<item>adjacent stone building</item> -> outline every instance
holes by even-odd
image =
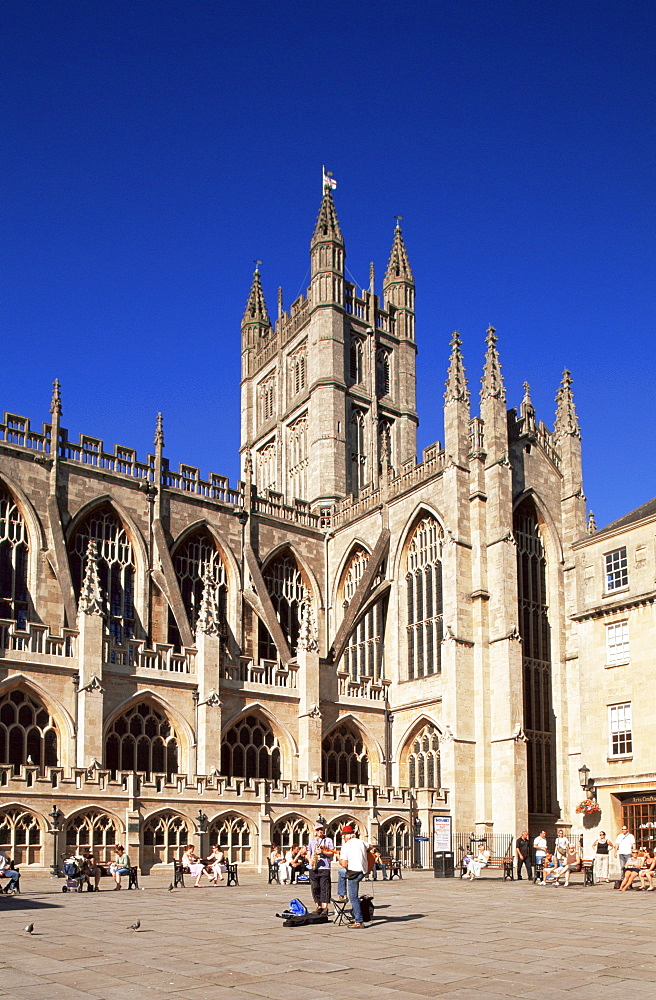
[[[127,446],[106,452],[103,441],[83,433],[73,442],[62,425],[60,387],[55,382],[50,423],[35,431],[26,418],[7,413],[0,429],[0,844],[24,865],[47,868],[63,846],[93,844],[102,856],[119,839],[145,872],[175,856],[186,841],[219,841],[237,862],[260,865],[272,845],[302,841],[319,813],[337,835],[341,822],[355,822],[366,837],[409,862],[425,860],[414,837],[430,836],[435,816],[451,816],[453,829],[487,837],[570,824],[579,793],[581,738],[576,614],[579,608],[575,561],[588,558],[581,466],[580,433],[567,371],[558,390],[554,431],[537,419],[527,384],[519,412],[508,408],[494,328],[485,336],[479,409],[473,412],[458,333],[452,337],[445,396],[444,437],[416,459],[414,279],[398,225],[379,297],[372,265],[369,289],[358,289],[345,279],[345,246],[331,193],[325,190],[311,244],[311,287],[271,323],[256,269],[242,325],[242,481],[232,488],[226,478],[182,464],[174,472],[165,456],[163,423],[158,416],[153,453],[143,461]]]

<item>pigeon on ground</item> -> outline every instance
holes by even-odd
[[[137,920],[127,928],[125,929],[130,929],[136,932],[139,930],[140,926],[140,920]]]
[[[170,892],[174,890],[174,886],[171,882],[168,888],[169,893]]]
[[[34,929],[34,925],[33,923],[29,923],[24,929],[23,933],[26,935],[30,935],[32,934]]]

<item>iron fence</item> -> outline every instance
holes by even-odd
[[[467,853],[477,854],[480,848],[489,850],[494,857],[512,857],[514,850],[514,836],[510,834],[478,834],[474,832],[455,832],[453,840],[456,866],[460,863],[462,857]]]

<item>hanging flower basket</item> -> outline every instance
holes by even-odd
[[[576,808],[576,813],[581,814],[600,813],[601,811],[599,804],[594,800],[586,799],[578,804]]]

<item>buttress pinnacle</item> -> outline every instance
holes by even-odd
[[[496,346],[497,340],[495,327],[490,326],[486,332],[486,341],[487,347],[482,382],[481,399],[490,398],[497,398],[505,401],[505,388],[499,358],[499,353]]]
[[[580,439],[581,435],[573,398],[571,373],[567,369],[563,371],[563,376],[555,398],[557,405],[554,432],[555,438],[571,435]]]
[[[384,286],[399,279],[414,283],[414,281],[405,246],[399,221],[398,220],[394,233],[393,243],[387,268],[384,280]]]
[[[62,410],[60,387],[60,383],[58,379],[55,379],[53,383],[53,390],[50,411],[52,415],[57,414],[61,416]]]
[[[461,350],[461,342],[458,331],[454,331],[451,341],[451,352],[444,398],[447,403],[454,401],[469,403],[469,394]]]
[[[260,278],[259,262],[254,271],[252,283],[243,319],[242,323],[255,322],[260,322],[268,326],[270,325],[270,320],[265,301]]]

